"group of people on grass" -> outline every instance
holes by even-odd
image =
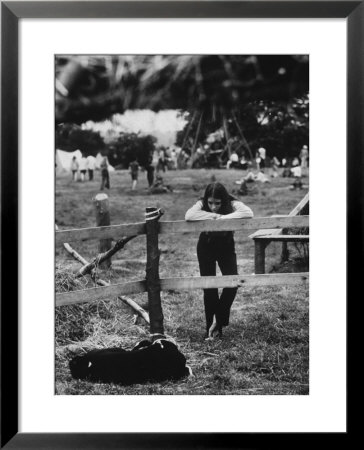
[[[74,155],[71,164],[72,177],[73,181],[85,181],[86,177],[86,172],[88,172],[89,180],[91,182],[94,178],[94,172],[96,169],[96,158],[90,155],[86,159],[83,155],[79,160]],[[157,169],[157,174],[155,178],[155,167],[150,163],[145,169],[149,188],[152,193],[170,192],[172,189],[164,184],[162,176],[158,174],[158,166]],[[101,181],[100,190],[110,189],[110,174],[109,176],[110,164],[108,158],[105,154],[101,160],[99,165],[101,173]],[[140,167],[136,158],[134,158],[129,164],[129,171],[131,178],[131,190],[135,192],[139,176]]]
[[[171,192],[172,190],[170,186],[164,185],[163,177],[159,173],[160,168],[157,165],[157,173],[155,177],[155,170],[154,165],[150,164],[144,169],[146,170],[148,185],[151,193],[158,193]],[[133,159],[129,164],[129,171],[131,178],[132,183],[131,190],[134,191],[136,190],[139,174],[140,167],[136,159]]]
[[[283,158],[281,163],[276,156],[269,158],[265,148],[261,147],[257,150],[254,161],[248,161],[244,154],[240,157],[235,150],[232,152],[226,166],[227,169],[240,169],[247,170],[255,165],[258,172],[264,172],[267,167],[271,167],[272,171],[271,176],[275,178],[279,175],[278,169],[282,164],[283,170],[283,174],[289,173],[289,176],[300,176],[298,171],[304,172],[308,167],[309,157],[308,146],[304,144],[300,151],[299,155],[291,159]]]
[[[83,154],[80,159],[77,159],[76,156],[72,156],[71,165],[72,178],[74,182],[79,181],[84,182],[86,179],[86,174],[88,171],[88,177],[89,181],[93,181],[94,177],[94,173],[96,169],[96,159],[94,156],[90,155],[86,158]],[[109,162],[107,156],[104,156],[100,162],[101,178],[101,184],[100,188],[102,191],[105,187],[109,189],[110,188],[109,167]]]
[[[71,164],[71,168],[73,180],[76,181],[80,180],[81,182],[85,181],[86,173],[88,172],[89,181],[93,181],[94,172],[96,168],[96,159],[94,156],[90,155],[86,158],[83,154],[79,160],[74,156],[72,157]]]

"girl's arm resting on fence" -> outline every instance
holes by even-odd
[[[219,215],[215,213],[209,212],[202,210],[202,201],[199,201],[187,211],[185,215],[185,220],[187,221],[206,220],[217,219]]]
[[[227,219],[253,218],[253,213],[251,209],[243,203],[244,202],[234,200],[233,202],[232,200],[232,205],[234,210],[235,211],[229,214],[219,216],[218,220]]]

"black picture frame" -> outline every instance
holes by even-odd
[[[354,283],[363,273],[363,262],[356,262],[355,254],[362,252],[363,208],[363,183],[361,179],[363,168],[363,136],[364,26],[364,1],[197,1],[193,2],[175,1],[120,1],[114,2],[48,1],[28,2],[1,2],[1,232],[1,439],[1,448],[12,449],[44,449],[161,448],[256,448],[279,437],[280,446],[298,441],[298,434],[217,433],[213,434],[131,433],[19,433],[18,428],[18,300],[18,182],[18,63],[19,48],[18,33],[19,20],[25,18],[261,18],[347,18],[347,73],[348,77],[347,94],[347,237],[348,254],[347,263],[347,284],[350,288],[347,297],[347,303],[351,291],[355,291]],[[299,443],[304,445],[311,435],[307,433],[299,437]],[[349,425],[347,433],[337,433],[336,442],[349,436]],[[315,443],[320,443],[321,439],[316,432]],[[327,445],[327,437],[323,433],[322,439]]]

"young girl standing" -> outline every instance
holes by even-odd
[[[216,263],[219,265],[222,275],[233,275],[237,274],[237,262],[235,250],[235,243],[232,231],[223,231],[219,232],[201,232],[197,246],[197,253],[200,271],[200,276],[216,276]],[[207,185],[203,198],[187,211],[184,219],[188,221],[201,220],[220,220],[244,218],[250,218],[254,216],[252,210],[243,203],[237,200],[229,194],[224,186],[220,182],[215,182]],[[221,337],[223,327],[229,325],[230,310],[238,288],[224,288],[219,299],[218,288],[212,288],[210,289],[204,289],[204,302],[206,322],[206,338]]]

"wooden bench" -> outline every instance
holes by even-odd
[[[248,237],[254,239],[255,249],[255,274],[265,274],[265,251],[268,245],[272,242],[282,242],[282,260],[288,259],[287,242],[309,242],[309,235],[293,235],[283,234],[284,229],[263,229],[257,231]],[[306,195],[287,216],[292,216],[306,214],[309,207],[309,192]]]

